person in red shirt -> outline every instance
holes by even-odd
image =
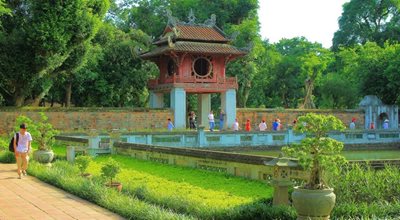
[[[251,129],[251,126],[250,121],[248,118],[245,125],[245,130],[248,131],[252,130]]]

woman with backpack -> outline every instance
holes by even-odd
[[[20,132],[16,133],[13,139],[13,143],[16,160],[17,166],[18,178],[21,179],[21,175],[27,176],[25,175],[27,175],[26,171],[28,167],[29,155],[31,148],[32,137],[30,133],[27,131],[27,127],[24,123],[20,125]]]

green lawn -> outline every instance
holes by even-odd
[[[121,181],[124,187],[123,192],[138,197],[151,204],[167,207],[177,212],[196,216],[200,218],[206,218],[210,219],[223,213],[228,213],[236,208],[259,202],[261,200],[267,200],[272,198],[273,191],[272,187],[263,182],[259,181],[251,180],[220,173],[157,163],[148,161],[140,160],[128,156],[116,155],[106,155],[94,158],[93,162],[89,166],[88,171],[96,176],[101,176],[101,166],[111,157],[121,165],[122,171],[117,177],[117,181]],[[59,158],[65,158],[66,150],[66,145],[62,143],[57,143],[52,149]]]
[[[125,192],[141,197],[146,201],[151,203],[168,207],[176,211],[196,216],[202,218],[209,218],[223,212],[229,212],[226,210],[254,203],[271,198],[273,191],[272,187],[263,182],[250,180],[219,173],[188,168],[161,164],[135,159],[127,156],[115,155],[110,156],[120,163],[122,168],[121,173],[117,176],[117,180],[123,183]],[[89,172],[95,175],[100,175],[101,165],[106,162],[109,156],[102,156],[94,159],[89,168]]]

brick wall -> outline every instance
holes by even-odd
[[[48,108],[44,109],[37,108],[33,109],[10,109],[4,108],[0,110],[0,134],[9,133],[14,125],[16,117],[19,115],[25,115],[35,120],[39,119],[39,112],[43,111],[48,117],[51,124],[56,128],[62,131],[82,131],[92,129],[96,129],[101,131],[115,129],[127,129],[128,131],[158,128],[162,128],[166,127],[167,119],[170,118],[173,120],[173,113],[169,110],[159,110],[141,109],[137,110],[133,109],[121,109],[117,110],[113,109],[96,109],[84,108],[61,109],[63,108],[52,109]]]
[[[171,110],[147,109],[122,109],[92,108],[72,108],[68,109],[62,108],[38,108],[28,109],[6,108],[0,108],[0,134],[8,133],[11,131],[17,116],[22,114],[35,119],[39,118],[39,112],[45,112],[53,126],[58,129],[65,132],[72,131],[82,131],[91,129],[104,130],[108,131],[115,128],[121,129],[125,129],[129,131],[159,128],[165,128],[167,119],[170,118],[173,120],[173,113]],[[268,129],[271,129],[271,124],[275,118],[279,118],[284,126],[292,123],[294,119],[309,112],[313,112],[323,114],[332,114],[339,118],[347,125],[348,125],[353,117],[357,118],[356,128],[363,128],[364,120],[364,112],[360,110],[308,110],[266,109],[237,109],[237,117],[243,128],[246,119],[250,119],[254,130],[262,119],[267,120]]]
[[[297,118],[302,115],[309,113],[326,114],[331,114],[343,121],[347,127],[351,121],[353,117],[356,118],[356,128],[363,129],[364,127],[364,110],[321,110],[317,109],[313,110],[287,109],[237,109],[237,118],[243,129],[247,119],[250,119],[251,124],[253,129],[258,128],[258,125],[262,119],[266,120],[267,125],[269,130],[270,130],[272,126],[272,122],[278,117],[285,128],[288,124],[292,124],[293,120]]]

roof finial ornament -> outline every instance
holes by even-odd
[[[173,16],[171,10],[167,9],[166,11],[167,13],[168,21],[168,25],[171,25],[173,27],[177,26],[178,20],[177,18]]]
[[[214,14],[212,14],[210,19],[207,19],[204,23],[204,25],[211,27],[215,26],[216,24],[216,15]]]
[[[195,24],[195,22],[196,18],[192,9],[191,8],[188,16],[188,24]]]

